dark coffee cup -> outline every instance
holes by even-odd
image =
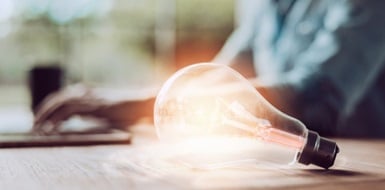
[[[31,108],[34,114],[36,112],[38,107],[43,100],[50,94],[59,90],[62,86],[63,81],[64,73],[61,67],[57,65],[51,65],[47,66],[37,66],[33,68],[29,71],[28,79],[31,98]]]

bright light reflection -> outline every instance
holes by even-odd
[[[208,137],[206,138],[196,138],[176,143],[165,144],[160,147],[162,148],[155,148],[151,150],[153,157],[145,162],[144,164],[151,168],[173,169],[182,167],[204,169],[216,169],[230,167],[234,166],[239,167],[243,165],[252,163],[262,165],[273,162],[278,163],[289,163],[293,161],[288,155],[293,154],[294,149],[289,149],[276,145],[259,141],[252,140],[248,138],[230,137]]]
[[[215,137],[211,137],[209,138],[198,138],[187,140],[174,147],[169,150],[171,152],[175,152],[175,155],[172,155],[171,159],[178,161],[184,164],[189,167],[198,168],[204,168],[209,169],[214,167],[217,168],[225,167],[231,165],[240,163],[252,159],[256,159],[251,155],[256,152],[255,142],[248,139],[241,138]]]
[[[12,0],[0,0],[0,22],[2,22],[6,21],[12,17],[14,10],[14,4]]]

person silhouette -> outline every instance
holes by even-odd
[[[385,1],[351,0],[261,0],[257,1],[243,0],[241,4],[243,8],[239,24],[222,49],[213,61],[219,64],[226,64],[248,77],[262,95],[275,106],[285,112],[301,120],[309,129],[317,131],[322,135],[328,136],[333,135],[355,137],[385,137],[385,72],[383,68],[385,61],[385,34],[385,11]],[[133,122],[139,117],[152,115],[152,107],[154,102],[155,92],[133,98],[122,99],[114,101],[104,101],[104,97],[95,94],[89,89],[70,94],[66,89],[46,99],[36,114],[34,130],[39,130],[43,123],[49,122],[59,127],[60,122],[74,115],[92,116],[105,118],[114,123],[120,123],[124,126]]]

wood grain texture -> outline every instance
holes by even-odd
[[[240,166],[209,170],[188,168],[173,162],[162,160],[157,157],[158,144],[155,139],[153,127],[145,125],[134,127],[135,138],[132,145],[115,145],[71,147],[28,148],[0,149],[0,190],[17,189],[39,190],[44,189],[90,189],[97,190],[128,189],[318,189],[385,189],[385,140],[361,140],[337,139],[341,151],[333,168],[329,170],[323,170],[313,166],[302,166],[298,165],[290,166],[260,165],[253,163],[247,163]]]

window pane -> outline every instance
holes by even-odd
[[[160,73],[168,69],[162,68],[176,65],[173,69],[196,62],[209,61],[219,49],[233,28],[233,0],[214,0],[210,1],[198,0],[103,0],[96,1],[90,0],[73,1],[59,0],[0,0],[0,105],[7,105],[26,104],[29,100],[26,79],[27,73],[33,66],[43,64],[59,64],[66,69],[67,83],[82,82],[97,86],[142,86],[157,81],[159,77],[165,76]]]

